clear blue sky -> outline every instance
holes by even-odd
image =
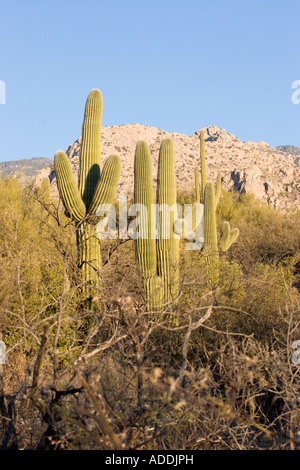
[[[300,0],[128,0],[30,0],[0,0],[0,41],[1,46],[0,79],[6,83],[6,104],[0,104],[0,161],[42,156],[52,158],[56,150],[65,148],[80,136],[86,97],[92,88],[102,89],[104,104],[103,125],[138,123],[191,135],[197,130],[208,125],[217,125],[236,135],[240,140],[265,141],[274,146],[285,144],[300,146],[300,106],[292,103],[292,82],[300,79],[300,26]]]

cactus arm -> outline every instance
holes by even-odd
[[[215,203],[215,199],[214,186],[210,182],[206,184],[205,194],[204,215],[204,240],[205,248],[210,250],[217,253],[218,249],[217,231],[216,224]]]
[[[202,129],[200,132],[200,150],[201,170],[201,185],[200,202],[204,204],[205,194],[205,189],[207,181],[206,163],[205,158],[205,150],[204,133]]]
[[[231,230],[229,222],[225,221],[222,225],[221,231],[221,235],[219,243],[219,246],[222,251],[227,251],[234,242],[235,242],[239,235],[239,229],[235,228]]]
[[[81,221],[85,217],[86,213],[86,208],[78,190],[68,157],[66,155],[64,151],[59,151],[55,153],[54,161],[54,165],[59,193],[65,208],[71,218],[77,222]]]
[[[218,172],[216,188],[215,199],[216,206],[218,205],[221,194],[222,188],[222,179],[221,174],[222,173]]]
[[[51,191],[50,181],[48,177],[44,177],[42,181],[41,188],[42,194],[45,199],[48,200],[50,199],[50,195]]]
[[[95,189],[94,193],[88,212],[89,215],[95,215],[98,207],[102,204],[112,204],[115,197],[117,187],[121,169],[121,161],[119,156],[115,155],[111,155],[107,160],[103,168],[101,177]]]
[[[215,191],[213,183],[207,182],[205,190],[204,217],[204,251],[205,259],[207,270],[208,281],[212,288],[213,288],[217,285],[219,277],[218,270],[219,253],[218,248],[217,229],[216,224],[215,195]]]
[[[199,169],[197,166],[195,169],[195,192],[196,202],[200,203],[200,180]]]
[[[103,107],[102,95],[100,90],[95,89],[90,92],[86,102],[83,124],[82,129],[82,134],[79,165],[79,191],[84,202],[87,208],[90,206],[94,193],[96,187],[100,178],[101,150],[101,126]]]

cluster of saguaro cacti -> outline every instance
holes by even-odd
[[[213,287],[218,281],[218,272],[219,250],[226,251],[237,238],[239,234],[238,228],[231,230],[228,222],[224,222],[221,229],[221,236],[218,242],[216,219],[216,209],[221,193],[221,173],[218,174],[216,190],[214,184],[207,182],[204,141],[204,134],[202,130],[200,134],[201,180],[198,167],[195,168],[195,189],[196,203],[192,207],[188,215],[184,214],[184,218],[177,218],[174,147],[171,139],[166,139],[162,142],[159,154],[157,182],[156,211],[160,207],[159,217],[152,209],[154,198],[151,158],[148,146],[145,141],[139,141],[136,145],[134,171],[134,202],[139,212],[139,235],[136,240],[136,254],[144,279],[144,287],[146,300],[150,309],[159,308],[177,298],[179,289],[179,239],[183,236],[186,240],[195,236],[195,240],[188,245],[189,249],[203,249],[206,261],[208,281]]]
[[[175,155],[173,143],[170,139],[165,139],[160,146],[157,179],[156,205],[154,205],[154,197],[151,159],[148,144],[144,141],[139,141],[136,146],[134,166],[134,203],[139,211],[139,232],[136,241],[136,254],[144,279],[145,296],[149,310],[159,309],[170,302],[175,300],[178,295],[179,283],[179,238],[174,232],[174,223],[177,218],[177,200],[175,176]]]
[[[177,218],[177,204],[175,174],[175,155],[173,143],[169,138],[162,142],[159,153],[157,181],[156,206],[154,202],[151,157],[146,141],[139,141],[136,146],[134,169],[134,204],[139,205],[139,235],[136,239],[136,254],[144,279],[145,295],[149,309],[160,308],[177,298],[179,289],[179,245],[182,234],[187,238],[195,232],[199,247],[204,249],[211,277],[213,272],[212,267],[218,260],[219,248],[225,252],[238,237],[238,229],[231,230],[228,222],[223,223],[220,239],[218,243],[216,223],[216,208],[221,192],[221,174],[218,175],[216,191],[212,183],[207,182],[203,130],[200,134],[201,180],[198,167],[195,171],[195,187],[196,203],[187,217]],[[99,272],[102,266],[100,241],[97,235],[96,225],[100,219],[98,209],[113,203],[121,169],[120,157],[111,154],[100,173],[101,153],[101,124],[103,107],[101,91],[93,89],[87,98],[83,125],[79,164],[78,187],[67,156],[63,150],[56,152],[54,162],[58,189],[67,214],[76,225],[79,260],[86,292],[94,294],[94,288],[98,289],[100,282]]]
[[[96,224],[99,219],[97,215],[97,210],[103,204],[112,204],[115,195],[121,168],[120,156],[112,155],[107,159],[101,174],[100,168],[101,160],[101,126],[103,107],[102,95],[100,90],[94,89],[89,94],[86,103],[83,123],[79,163],[78,186],[73,175],[69,159],[63,150],[55,153],[54,163],[58,189],[67,214],[77,226],[77,241],[79,260],[79,265],[82,269],[84,286],[86,294],[93,294],[100,284],[99,271],[102,265],[100,241],[96,232]]]

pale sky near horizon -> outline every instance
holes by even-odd
[[[90,89],[98,88],[102,91],[104,104],[103,126],[137,123],[190,135],[205,126],[216,125],[235,135],[242,141],[264,141],[274,147],[281,145],[300,145],[300,104],[292,103],[292,83],[300,78],[299,41],[300,0],[153,0],[149,1],[135,0],[51,0],[0,0],[0,33],[1,47],[0,82],[6,85],[5,104],[0,104],[0,161],[4,161],[35,157],[53,157],[56,150],[65,149],[80,136],[85,102]]]

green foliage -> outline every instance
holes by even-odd
[[[53,204],[53,210],[58,216],[57,221],[49,216],[49,212],[45,208],[45,189],[45,184],[34,190],[30,186],[23,187],[18,180],[12,178],[0,179],[0,236],[3,241],[0,247],[1,262],[0,267],[0,303],[1,309],[0,328],[4,333],[6,344],[15,348],[20,344],[28,351],[31,346],[35,336],[40,332],[49,316],[54,322],[59,308],[59,298],[62,291],[66,289],[66,282],[73,272],[72,261],[76,253],[74,241],[74,233],[68,233],[63,226],[65,220],[64,215],[57,212],[57,208]]]
[[[144,288],[135,254],[135,243],[131,240],[104,240],[101,247],[103,290],[101,319],[92,309],[86,308],[85,296],[80,291],[81,282],[73,261],[76,256],[76,229],[54,200],[45,202],[42,191],[20,185],[18,180],[10,178],[0,181],[0,284],[0,328],[8,350],[8,363],[5,367],[6,402],[8,396],[18,413],[10,416],[21,448],[35,448],[40,442],[46,447],[47,435],[51,436],[50,446],[63,444],[64,448],[85,449],[113,447],[95,418],[101,415],[93,403],[99,404],[103,400],[108,423],[120,437],[128,448],[206,448],[288,448],[291,442],[291,432],[286,436],[284,424],[288,416],[295,437],[298,429],[298,407],[299,386],[296,367],[290,363],[290,342],[299,339],[299,293],[294,285],[298,281],[300,219],[298,214],[283,214],[249,197],[223,193],[216,215],[217,226],[222,226],[224,199],[232,209],[231,223],[237,224],[242,234],[227,252],[218,252],[218,280],[212,290],[206,272],[204,251],[186,251],[181,240],[179,297],[177,306],[172,313],[176,320],[173,324],[144,310],[143,294]],[[50,327],[46,353],[43,358],[36,389],[31,388],[45,324]],[[202,319],[211,307],[211,316],[196,329],[191,328]],[[79,377],[84,377],[91,387],[88,395]],[[189,194],[177,193],[177,200],[188,201]],[[38,412],[47,426],[37,425]],[[1,443],[6,430],[3,424],[0,431]],[[251,241],[250,247],[243,244],[245,236]],[[272,417],[269,411],[280,411]],[[265,248],[268,256],[260,256]],[[22,434],[25,422],[26,436]]]
[[[218,223],[222,224],[225,219],[230,220],[231,223],[237,226],[241,235],[233,245],[228,255],[232,259],[236,260],[246,273],[251,271],[253,265],[259,262],[266,264],[275,262],[284,264],[289,257],[297,256],[300,246],[300,215],[299,211],[295,213],[286,213],[271,207],[260,200],[256,200],[252,194],[240,196],[231,192],[227,193],[223,192],[217,212]]]
[[[90,186],[78,188],[64,154],[57,154],[58,181],[69,218],[60,209],[58,201],[51,199],[49,181],[45,180],[40,188],[23,187],[18,179],[8,178],[0,180],[0,330],[8,350],[8,362],[5,368],[5,393],[0,389],[2,421],[0,432],[0,447],[13,436],[21,448],[47,448],[89,449],[116,448],[116,435],[126,449],[145,449],[280,448],[299,447],[299,384],[296,365],[290,362],[291,342],[299,339],[300,306],[300,212],[283,213],[248,195],[220,192],[220,175],[216,186],[208,181],[205,185],[205,250],[185,251],[185,241],[164,240],[161,235],[166,219],[160,218],[160,236],[157,240],[105,240],[99,245],[92,246],[97,217],[94,207],[113,197],[118,159],[113,157],[104,168],[99,182],[100,166],[95,166],[95,151],[85,144],[86,160],[94,171],[81,168],[80,178],[90,181]],[[157,204],[194,203],[195,195],[175,191],[174,148],[168,139],[163,142],[159,156]],[[81,260],[96,257],[96,266],[101,266],[103,311],[100,317],[92,307],[97,297],[87,303],[75,259],[79,247]],[[141,202],[149,209],[154,197],[149,149],[144,142],[139,142],[136,149],[134,202]],[[176,308],[169,312],[175,322],[158,315],[151,315],[144,307],[144,299],[158,287],[159,282],[166,300],[178,295]],[[99,136],[92,120],[87,119],[83,135]],[[209,259],[217,273],[207,276],[207,251],[210,247],[214,253]],[[147,227],[141,213],[139,231],[150,230],[151,217]],[[37,412],[47,425],[37,426]],[[197,172],[195,172],[196,201],[200,193],[197,189]],[[238,228],[240,235],[230,229],[229,222]],[[83,275],[90,280],[90,272]],[[47,346],[42,354],[42,344]]]

